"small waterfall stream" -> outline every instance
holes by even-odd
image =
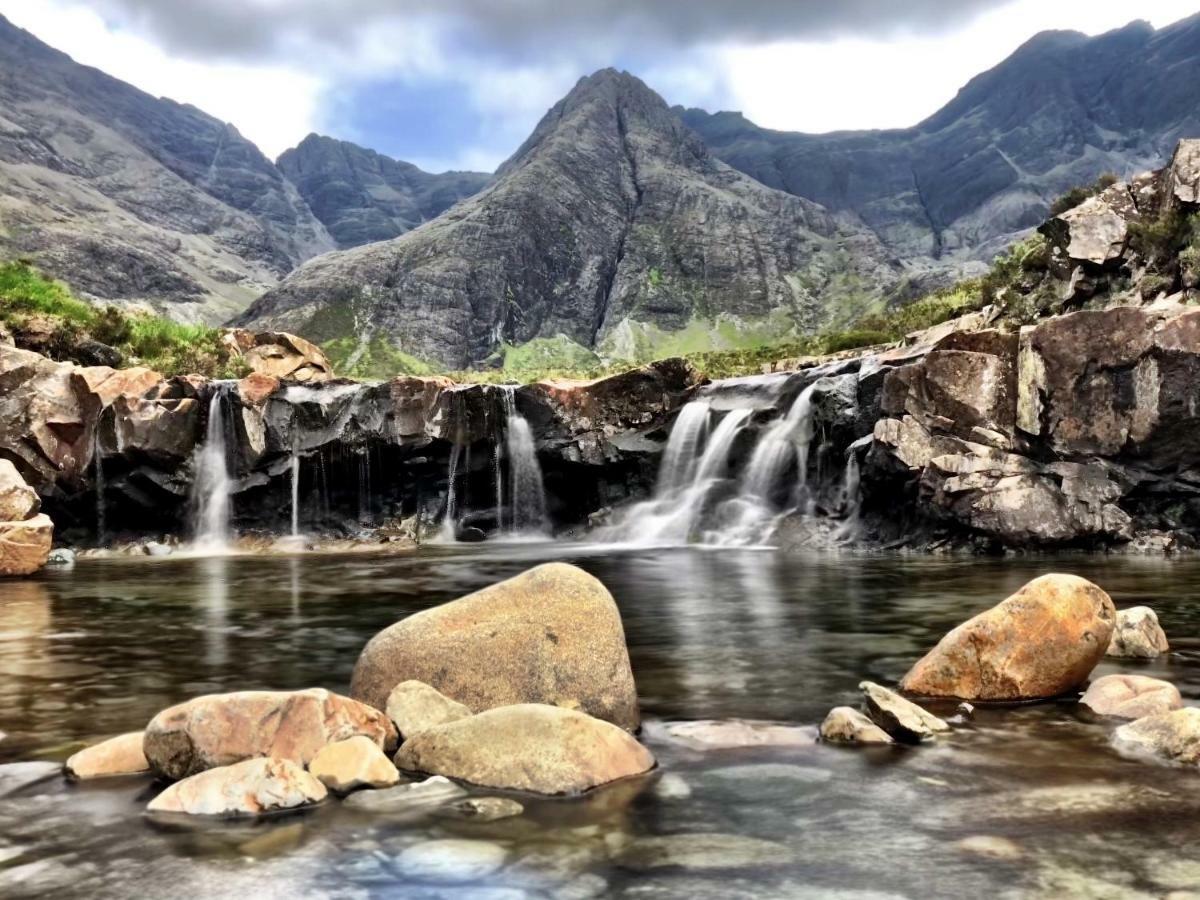
[[[195,547],[209,553],[220,553],[228,551],[232,482],[228,469],[226,443],[226,418],[225,411],[228,383],[216,383],[208,409],[208,419],[204,443],[197,449],[193,490],[193,528]]]
[[[291,498],[291,537],[296,538],[300,537],[299,490],[301,469],[300,456],[296,449],[293,445],[290,462]]]
[[[93,443],[92,447],[96,501],[96,519],[97,545],[103,547],[107,539],[107,522],[105,500],[106,486],[101,444],[98,425],[93,434]]]
[[[535,444],[531,428],[526,419],[514,412],[506,422],[512,513],[512,532],[516,535],[543,535],[547,529],[546,502],[541,468],[537,458]]]

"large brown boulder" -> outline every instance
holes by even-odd
[[[52,547],[54,525],[47,515],[39,514],[27,520],[16,522],[0,522],[0,576],[23,576],[32,574],[45,566]]]
[[[259,758],[201,772],[170,786],[149,803],[147,810],[156,813],[176,813],[228,817],[251,816],[318,803],[327,797],[327,789],[318,779],[291,760],[275,758]]]
[[[376,635],[365,647],[353,671],[350,696],[383,710],[393,688],[402,681],[418,680],[476,712],[521,703],[542,703],[579,710],[632,731],[640,724],[636,692],[618,608],[606,588],[592,576],[569,564],[551,562],[457,600],[407,617]]]
[[[40,501],[37,494],[25,481],[18,472],[16,468],[9,460],[0,458],[0,522],[12,522],[23,521],[32,517],[38,513],[40,506]]]
[[[1083,683],[1103,656],[1109,644],[1116,614],[1112,601],[1100,587],[1074,575],[1050,574],[1033,580],[998,605],[955,628],[907,673],[900,685],[903,691],[920,696],[961,698],[971,700],[1014,701],[1058,696]]]
[[[652,754],[621,728],[578,712],[540,704],[522,704],[495,709],[420,732],[403,744],[394,761],[401,770],[444,776],[484,787],[528,791],[547,795],[577,794],[612,781],[649,771],[655,764]]]
[[[397,730],[382,712],[321,688],[290,692],[250,691],[201,696],[158,713],[148,724],[143,748],[153,770],[172,779],[257,757],[273,757],[307,765],[323,746],[358,735],[365,735],[386,751],[397,746]]]

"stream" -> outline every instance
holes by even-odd
[[[747,718],[816,726],[831,706],[856,703],[860,679],[891,684],[948,629],[1046,571],[1072,571],[1105,587],[1119,608],[1146,603],[1157,610],[1173,651],[1157,661],[1104,660],[1094,675],[1135,672],[1170,679],[1192,703],[1200,693],[1200,560],[1079,555],[996,558],[823,554],[711,548],[643,549],[532,540],[524,543],[430,546],[411,553],[92,560],[0,586],[0,844],[0,896],[25,898],[53,893],[107,897],[470,897],[791,898],[1165,896],[1173,890],[1200,890],[1200,863],[1190,849],[1200,837],[1200,774],[1120,757],[1107,743],[1114,726],[1067,702],[979,708],[970,722],[934,744],[911,748],[792,747],[700,751],[671,738],[666,726],[677,720]],[[439,604],[552,558],[575,562],[604,581],[620,605],[646,725],[642,737],[660,762],[657,771],[574,800],[528,800],[524,816],[487,823],[426,815],[368,815],[330,802],[312,810],[250,823],[159,824],[141,812],[156,790],[146,779],[74,786],[26,765],[35,760],[60,761],[87,743],[143,727],[158,710],[195,695],[229,690],[322,687],[345,692],[359,650],[373,633],[405,615]],[[474,853],[448,884],[406,869],[404,852],[423,841],[467,838]],[[763,857],[760,842],[780,844],[786,857]]]

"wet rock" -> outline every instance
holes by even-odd
[[[46,514],[38,514],[24,521],[0,522],[0,576],[23,576],[32,574],[42,568],[47,562],[52,546],[54,525]]]
[[[916,743],[933,738],[938,733],[950,731],[950,727],[947,723],[892,691],[872,682],[862,682],[859,687],[863,694],[870,718],[884,731],[895,739],[907,743]]]
[[[880,728],[865,715],[859,711],[850,707],[836,707],[829,712],[820,727],[820,736],[826,741],[836,743],[884,744],[894,743],[892,737]]]
[[[237,391],[243,403],[252,406],[260,406],[280,389],[281,383],[278,378],[258,372],[253,372],[238,382]]]
[[[486,841],[462,839],[443,839],[423,842],[407,848],[399,854],[395,861],[397,867],[403,877],[417,881],[439,883],[457,883],[477,881],[494,873],[503,867],[508,857],[508,851],[501,845]]]
[[[446,697],[435,689],[420,681],[410,680],[398,684],[388,695],[385,707],[388,716],[398,729],[402,741],[415,734],[430,727],[447,723],[473,715],[469,708]]]
[[[37,494],[25,481],[18,472],[15,466],[9,460],[0,458],[0,521],[9,522],[17,522],[27,520],[37,514],[40,508],[40,500]]]
[[[1152,756],[1184,764],[1200,764],[1200,709],[1189,707],[1144,717],[1115,729],[1113,742],[1117,749],[1128,754],[1138,756]]]
[[[47,559],[46,566],[51,566],[67,568],[74,566],[76,559],[76,555],[74,551],[68,548],[58,548],[51,551]]]
[[[52,778],[61,777],[62,769],[59,764],[52,762],[31,761],[0,765],[0,798],[5,798]]]
[[[259,756],[278,757],[306,766],[323,746],[362,734],[388,752],[398,744],[395,728],[382,712],[325,690],[316,688],[292,692],[249,691],[202,696],[159,712],[146,728],[145,751],[153,770],[169,778],[180,778],[208,769]]]
[[[1115,674],[1100,678],[1093,682],[1081,698],[1080,703],[1088,707],[1098,714],[1129,719],[1137,719],[1182,708],[1182,698],[1177,688],[1169,682],[1149,677],[1136,675]]]
[[[787,847],[779,843],[746,836],[728,834],[695,833],[640,838],[619,853],[614,862],[622,868],[640,872],[668,868],[677,868],[691,870],[762,868],[785,865],[793,861],[793,855]]]
[[[914,695],[982,700],[1021,700],[1053,697],[1071,690],[1085,681],[1108,647],[1116,612],[1108,595],[1094,584],[1074,575],[1052,574],[1032,580],[1011,597],[952,630],[903,677],[901,689]]]
[[[451,804],[445,808],[444,812],[458,818],[482,822],[489,822],[521,815],[524,811],[524,806],[511,798],[495,797],[479,797],[465,799]]]
[[[691,796],[693,792],[691,787],[683,777],[675,773],[668,773],[661,776],[656,783],[654,789],[655,795],[666,800],[674,800],[685,799]]]
[[[1169,650],[1169,644],[1154,610],[1148,607],[1140,606],[1118,611],[1110,644],[1106,653],[1109,657],[1154,659]]]
[[[528,791],[548,795],[580,793],[612,781],[649,771],[654,765],[654,757],[626,732],[607,722],[574,711],[538,704],[522,704],[498,708],[421,732],[404,743],[396,757],[396,765],[403,770],[442,775],[485,787]]]
[[[69,758],[64,767],[67,775],[79,780],[148,773],[151,769],[143,751],[143,732],[133,732],[112,738],[78,752]]]
[[[597,579],[573,566],[561,563],[543,565],[450,603],[412,615],[376,635],[363,650],[354,669],[350,695],[381,710],[394,686],[406,680],[421,681],[477,712],[511,704],[542,703],[573,708],[633,731],[639,724],[637,698],[620,616],[611,595]]]
[[[772,722],[735,719],[731,720],[704,720],[669,723],[655,723],[646,729],[647,736],[657,739],[666,739],[700,751],[719,750],[762,746],[785,747],[804,747],[816,744],[816,732],[813,728]]]
[[[400,778],[399,773],[393,764],[372,739],[363,735],[357,735],[345,740],[328,744],[317,751],[308,767],[311,774],[318,778],[326,787],[336,792],[345,793],[361,788],[385,788],[396,784]]]
[[[1019,859],[1023,856],[1023,852],[1017,844],[1006,838],[990,835],[973,835],[960,840],[955,844],[956,848],[965,853],[971,855],[996,860],[1011,861]]]
[[[435,776],[422,781],[400,784],[386,789],[360,792],[350,795],[345,802],[345,806],[365,811],[393,813],[416,812],[446,805],[466,795],[466,791],[445,777]]]
[[[150,802],[146,810],[153,813],[182,813],[222,817],[255,816],[274,811],[295,808],[319,802],[326,798],[327,790],[319,780],[291,760],[268,757],[253,759],[200,772],[170,786]]]

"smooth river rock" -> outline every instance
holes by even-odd
[[[577,794],[612,781],[646,772],[656,764],[651,753],[621,728],[579,712],[538,704],[522,704],[498,708],[421,732],[404,743],[394,760],[400,769],[444,776],[484,787],[528,791],[546,795]]]
[[[0,522],[0,576],[23,576],[32,574],[44,566],[51,552],[54,526],[50,518],[44,514],[38,514],[28,520],[12,522]]]
[[[1168,651],[1169,645],[1165,634],[1153,609],[1143,606],[1118,611],[1111,640],[1107,652],[1107,656],[1122,658],[1140,658],[1153,659]]]
[[[380,632],[366,645],[355,666],[350,689],[352,697],[383,710],[395,685],[408,680],[421,681],[477,712],[512,704],[541,703],[577,709],[633,732],[639,725],[637,696],[618,608],[604,585],[581,569],[564,563],[548,563],[447,604],[412,615]]]
[[[249,691],[202,696],[162,711],[152,719],[145,732],[144,750],[153,770],[169,778],[178,779],[209,769],[256,757],[276,757],[307,765],[325,745],[359,735],[367,736],[382,749],[391,752],[398,742],[394,726],[382,712],[329,691],[317,688],[291,692]]]
[[[807,747],[816,743],[816,734],[813,728],[766,721],[733,719],[729,720],[701,720],[648,725],[646,731],[647,737],[669,740],[699,751],[721,750],[751,747]]]
[[[1113,736],[1113,744],[1122,752],[1139,756],[1154,756],[1179,763],[1194,764],[1200,762],[1200,709],[1188,707],[1173,711],[1147,716],[1117,728]]]
[[[462,839],[441,839],[418,843],[406,848],[397,856],[395,863],[401,874],[407,879],[423,882],[452,883],[476,881],[490,875],[502,867],[507,860],[508,852],[503,846],[489,841]]]
[[[1104,591],[1087,580],[1072,575],[1052,574],[1034,579],[1010,597],[952,630],[904,676],[900,689],[912,695],[978,700],[1013,701],[1055,697],[1083,684],[1108,648],[1116,615],[1112,601]]]
[[[0,458],[0,521],[14,522],[27,520],[38,513],[40,506],[39,496],[23,479],[12,462],[6,459]]]
[[[893,738],[859,710],[844,706],[832,709],[820,725],[820,735],[823,740],[834,743],[882,744],[893,744]]]
[[[109,739],[75,753],[65,763],[64,770],[68,776],[78,780],[87,780],[104,777],[142,774],[150,772],[150,767],[143,751],[143,732],[132,732]]]
[[[1180,692],[1173,684],[1159,679],[1137,675],[1115,674],[1100,678],[1091,683],[1079,702],[1098,714],[1129,719],[1135,719],[1179,709],[1183,704]]]
[[[319,802],[326,798],[327,790],[319,780],[291,760],[274,758],[257,758],[195,774],[170,786],[150,802],[147,809],[152,812],[231,817],[259,815],[274,811],[295,808]]]
[[[391,761],[371,738],[360,734],[345,740],[328,744],[320,749],[309,764],[309,771],[328,788],[339,793],[346,793],[361,788],[385,788],[396,784],[400,779],[399,772]]]
[[[389,694],[385,705],[386,713],[398,730],[402,741],[419,732],[431,727],[469,717],[473,713],[468,707],[446,697],[434,688],[420,681],[410,680],[398,684]]]
[[[859,684],[870,717],[880,728],[895,739],[907,743],[916,743],[933,738],[936,734],[949,731],[951,727],[943,720],[895,693],[877,684],[865,681]]]
[[[442,806],[465,796],[468,792],[445,777],[435,776],[422,781],[403,783],[386,789],[360,792],[349,796],[344,803],[348,807],[372,812],[401,813],[416,812]]]

